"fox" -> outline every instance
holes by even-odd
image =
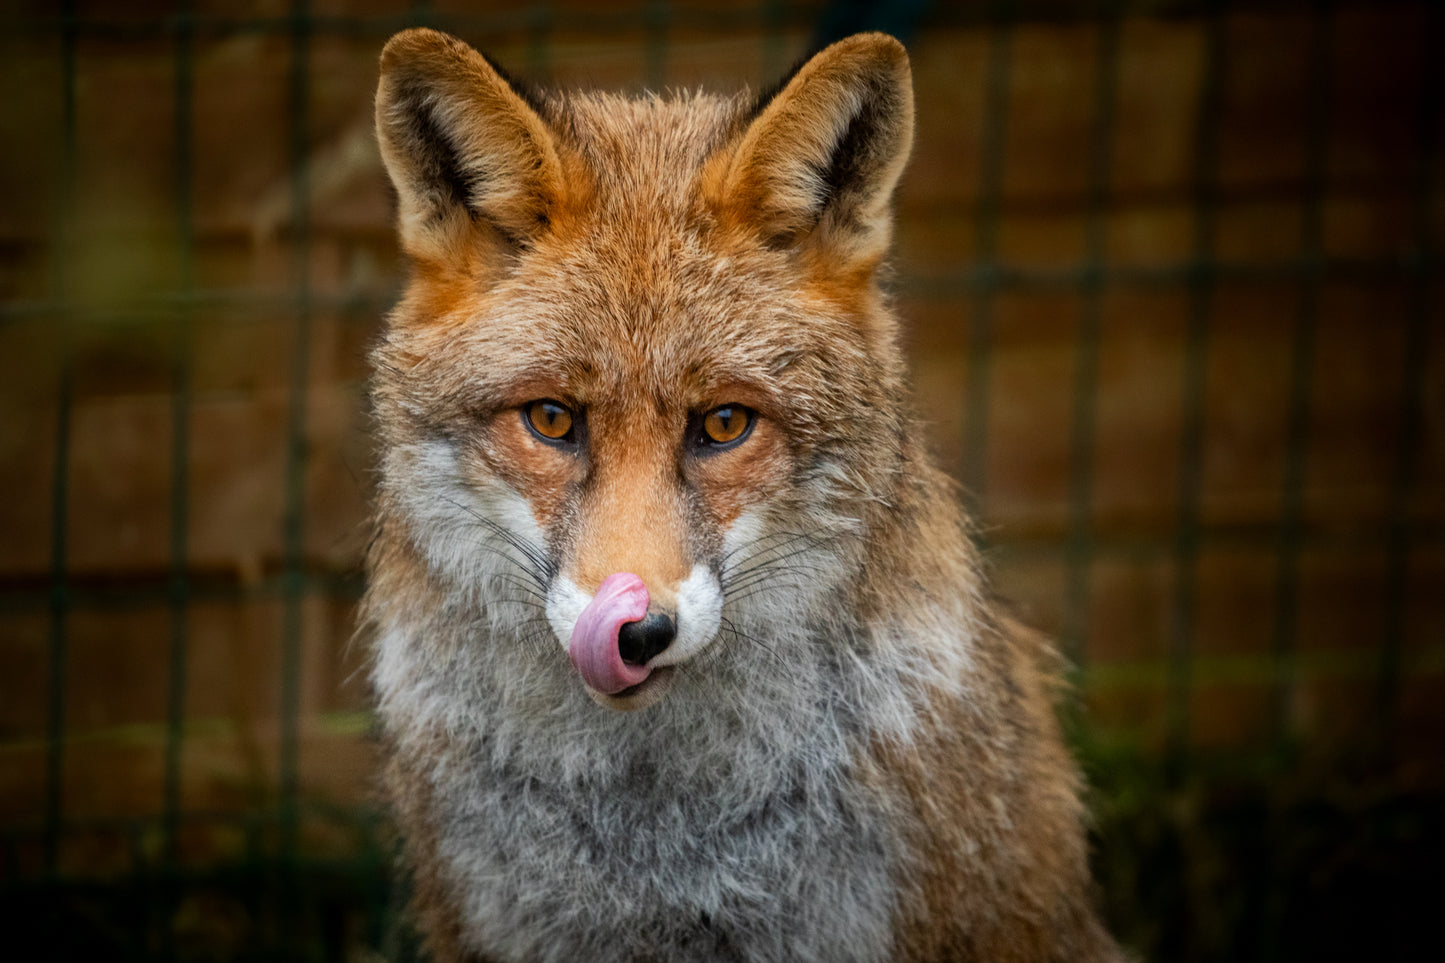
[[[385,798],[399,831],[415,929],[436,961],[1116,961],[1124,958],[1094,906],[1081,778],[1055,719],[1062,664],[1049,643],[1012,620],[992,589],[953,482],[934,465],[910,394],[899,318],[885,286],[894,190],[910,155],[914,121],[911,69],[904,45],[887,34],[859,34],[827,46],[762,94],[676,91],[632,95],[531,86],[458,39],[422,27],[396,34],[382,50],[374,119],[410,274],[372,352],[370,392],[378,471],[362,618],[369,633]]]

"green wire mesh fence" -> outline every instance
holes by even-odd
[[[458,34],[522,74],[563,84],[640,90],[767,83],[816,42],[866,27],[898,32],[913,54],[919,121],[915,159],[900,191],[893,290],[909,329],[919,406],[978,518],[996,581],[1026,619],[1057,635],[1076,668],[1066,715],[1093,785],[1100,894],[1119,933],[1150,959],[1413,959],[1430,913],[1426,876],[1445,854],[1439,747],[1445,724],[1445,338],[1440,337],[1442,13],[1436,3],[969,3],[717,2],[389,3],[384,0],[37,1],[1,16],[0,311],[0,896],[15,959],[403,959],[413,957],[387,823],[373,804],[364,654],[350,643],[369,482],[363,357],[403,277],[369,120],[377,51],[395,29],[426,23]]]

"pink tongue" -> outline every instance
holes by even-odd
[[[643,619],[650,599],[645,585],[637,575],[629,573],[614,573],[602,582],[594,597],[577,619],[569,644],[570,658],[589,687],[604,694],[613,694],[642,682],[650,675],[650,669],[623,663],[618,648],[618,633],[622,624]]]

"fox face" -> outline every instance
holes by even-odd
[[[378,420],[390,430],[383,467],[386,491],[435,577],[480,599],[494,625],[570,662],[589,695],[610,709],[641,709],[665,696],[674,676],[821,618],[863,564],[862,537],[898,473],[904,429],[896,413],[904,391],[894,328],[873,278],[890,232],[886,201],[904,164],[911,134],[911,97],[903,51],[891,38],[862,38],[827,61],[807,64],[779,91],[755,101],[687,95],[675,100],[540,96],[514,83],[472,49],[439,34],[415,30],[388,45],[377,109],[380,144],[398,193],[404,243],[415,270],[376,357]]]
[[[694,337],[696,310],[686,304],[650,305],[623,296],[610,305],[600,279],[586,271],[564,283],[570,292],[596,286],[600,297],[580,313],[570,304],[530,304],[526,279],[518,287],[526,320],[521,343],[464,344],[452,350],[448,367],[489,372],[493,381],[468,400],[459,419],[430,438],[409,499],[427,520],[423,536],[437,573],[460,584],[472,583],[489,598],[504,600],[521,594],[542,608],[548,626],[594,698],[613,708],[636,708],[664,692],[673,668],[700,656],[719,637],[727,582],[736,586],[757,554],[770,507],[778,511],[795,468],[796,446],[789,437],[785,392],[768,370],[771,360],[740,357],[736,349],[749,335],[740,329],[721,346]],[[670,337],[658,337],[659,313],[674,315]],[[488,304],[496,311],[505,294]]]

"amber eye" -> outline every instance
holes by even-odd
[[[753,413],[748,409],[738,405],[726,405],[711,410],[704,415],[702,423],[703,433],[707,442],[713,445],[725,445],[741,440],[751,427],[753,420]]]
[[[531,402],[524,407],[523,412],[526,422],[535,433],[544,439],[552,441],[568,441],[572,435],[574,419],[572,412],[564,405],[549,399]]]

